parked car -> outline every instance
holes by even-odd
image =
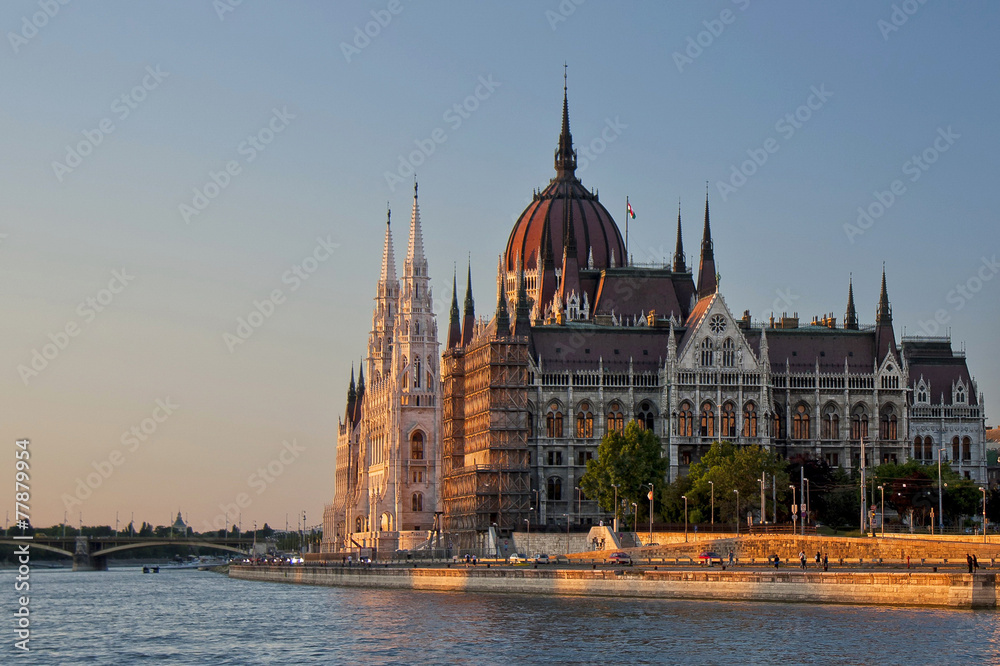
[[[546,564],[550,563],[550,558],[548,554],[535,554],[532,559],[535,563],[542,564]]]
[[[701,562],[709,565],[713,564],[715,560],[719,560],[720,558],[716,552],[712,551],[703,551],[699,554],[698,558]]]
[[[527,563],[528,559],[526,555],[522,553],[515,553],[510,555],[508,559],[509,563],[514,564],[523,563]]]
[[[612,564],[617,564],[632,565],[632,560],[631,556],[627,553],[622,551],[617,551],[609,555],[608,562]]]

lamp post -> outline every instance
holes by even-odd
[[[653,519],[654,497],[654,486],[651,482],[650,484],[644,484],[648,485],[650,489],[648,494],[648,498],[650,502],[649,529],[649,543],[652,543],[652,527]]]
[[[987,525],[986,518],[986,490],[984,486],[979,488],[982,493],[983,497],[982,519],[983,538],[983,542],[987,544],[986,529]]]
[[[495,535],[494,540],[495,546],[495,550],[497,554],[497,558],[499,559],[499,528],[498,523],[492,522],[493,531]],[[531,552],[529,548],[529,552],[524,553],[527,555]],[[512,535],[513,538],[513,532]]]
[[[796,501],[796,489],[794,485],[790,484],[789,487],[793,492],[792,518],[793,522],[793,533],[794,535],[796,522],[798,514],[798,507]]]
[[[739,530],[740,526],[739,519],[739,489],[734,489],[734,493],[736,494],[736,535],[739,536]]]
[[[765,504],[764,474],[762,473],[761,479],[757,479],[760,488],[761,498],[761,509],[760,514],[759,529],[763,530],[763,525],[766,521],[766,502]]]
[[[685,520],[685,542],[689,541],[688,540],[688,498],[685,494],[683,497],[685,504],[685,514],[684,512]]]
[[[525,554],[530,554],[530,520],[531,519],[527,518],[523,520],[526,522],[527,528],[526,548],[528,552]],[[497,547],[498,553],[498,559],[499,557],[499,543]]]
[[[254,524],[254,532],[253,539],[252,554],[255,558],[256,554],[256,549],[257,527],[257,523],[255,519]]]
[[[938,480],[939,498],[938,517],[940,532],[943,533],[943,493],[942,478],[941,463],[943,454],[946,449],[942,447],[938,449]]]
[[[614,507],[614,511],[613,530],[617,535],[618,529],[618,492],[619,484],[611,484],[615,491]]]
[[[810,506],[811,490],[810,486],[810,482],[808,478],[804,478],[806,486],[806,519],[808,519],[811,513]]]
[[[884,531],[884,483],[879,486],[881,496],[880,511],[881,535],[884,539],[885,534]]]
[[[710,480],[709,482],[711,491],[711,520],[712,530],[714,534],[714,482]]]
[[[581,506],[582,496],[582,491],[580,487],[576,486],[574,488],[577,492],[578,500],[577,505],[577,520],[578,524],[582,524]]]
[[[631,505],[633,509],[633,531],[637,534],[637,503],[633,502],[632,501]]]

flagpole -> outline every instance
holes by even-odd
[[[865,533],[867,504],[866,493],[865,464],[865,453],[864,438],[862,434],[860,438],[861,452],[860,468],[861,486],[861,511],[860,522],[862,537]]]
[[[623,266],[628,266],[628,228],[630,213],[630,209],[629,198],[627,194],[626,205],[626,214],[625,219],[626,223],[625,228],[625,257],[623,262]]]

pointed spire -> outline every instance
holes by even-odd
[[[413,201],[410,226],[410,236],[406,259],[404,266],[404,275],[420,275],[426,277],[426,259],[424,253],[418,198],[418,186],[415,178]]]
[[[698,297],[701,298],[713,294],[717,291],[717,276],[714,258],[714,248],[711,233],[709,207],[708,186],[706,182],[706,199],[703,237],[701,245],[701,254],[699,270],[698,291]]]
[[[517,275],[517,288],[515,318],[514,329],[514,335],[519,336],[526,336],[530,334],[531,305],[528,300],[526,281],[520,257],[518,257],[516,269]]]
[[[359,401],[363,396],[365,388],[364,367],[363,358],[360,364],[359,371],[358,394]]]
[[[356,386],[355,382],[354,365],[352,361],[350,382],[348,392],[348,402],[349,404],[356,399]]]
[[[684,253],[682,237],[681,208],[680,199],[678,202],[677,233],[676,247],[674,257],[673,272],[682,273],[687,271]]]
[[[384,283],[397,281],[391,229],[391,209],[387,209],[387,219],[382,261],[380,281]]]
[[[574,177],[576,166],[576,153],[573,148],[569,122],[566,63],[564,65],[564,95],[561,132],[559,138],[558,148],[555,153],[555,167],[558,179]]]
[[[462,344],[467,345],[472,340],[472,336],[475,325],[474,303],[471,278],[471,257],[470,257],[467,275],[467,287],[464,304],[464,313],[462,327]]]
[[[503,259],[502,254],[498,260],[498,271],[497,278],[498,288],[497,305],[495,318],[496,324],[496,337],[504,337],[510,335],[510,324],[505,285],[505,276],[503,268]]]
[[[859,330],[859,325],[853,292],[853,275],[851,275],[849,279],[849,293],[846,313],[844,320],[844,328],[850,330]]]
[[[453,275],[453,297],[451,305],[449,321],[449,332],[447,346],[449,349],[454,348],[461,344],[462,339],[457,294],[457,269]]]
[[[883,262],[881,289],[879,302],[876,319],[876,323],[892,323],[891,307],[889,301],[887,292],[885,266]]]

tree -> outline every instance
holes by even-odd
[[[698,462],[691,465],[689,472],[690,491],[686,493],[689,499],[689,509],[693,507],[710,518],[712,487],[714,483],[715,508],[717,521],[728,522],[735,519],[737,496],[734,490],[739,490],[740,518],[741,522],[748,511],[759,511],[760,481],[763,472],[769,482],[773,474],[780,490],[788,486],[788,477],[785,463],[774,454],[757,445],[737,446],[729,442],[717,442],[711,445],[710,449]]]
[[[596,500],[602,509],[614,513],[615,485],[619,502],[636,503],[640,516],[645,515],[648,520],[647,484],[651,483],[658,488],[664,485],[668,461],[662,456],[660,439],[650,430],[646,430],[636,421],[631,421],[622,432],[613,430],[605,435],[598,448],[598,457],[587,462],[587,470],[580,480],[580,487],[589,499]]]

